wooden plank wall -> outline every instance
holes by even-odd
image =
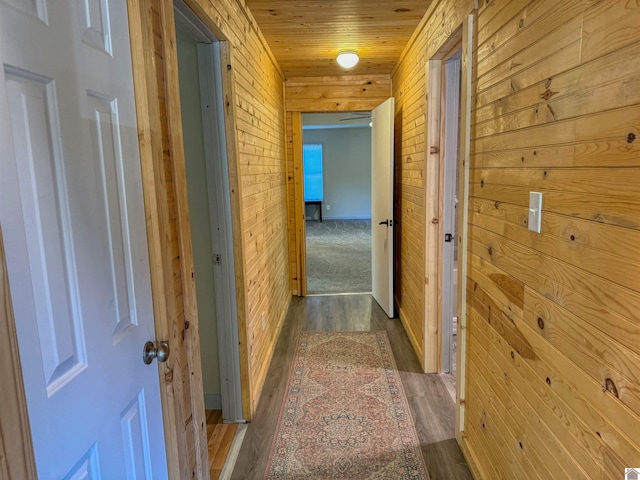
[[[481,0],[477,18],[471,139],[467,315],[468,331],[465,412],[462,445],[482,478],[624,478],[624,468],[640,463],[640,137],[640,5],[634,1]],[[401,190],[402,222],[421,221],[418,210],[424,203],[422,169],[410,167],[424,162],[424,155],[414,161],[411,139],[420,135],[414,125],[425,112],[403,118],[424,103],[410,98],[425,96],[420,56],[428,57],[444,18],[456,9],[455,0],[441,0],[434,15],[394,73],[394,90],[403,119],[398,160],[401,178],[421,178],[412,191]],[[527,231],[529,191],[543,192],[542,233]],[[410,284],[401,286],[399,298],[406,306],[405,292],[418,292],[419,272],[403,271]],[[403,270],[421,250],[402,245],[401,258]],[[411,314],[420,319],[421,306]]]
[[[391,79],[389,75],[346,75],[331,77],[312,77],[290,78],[285,79],[286,105],[286,111],[313,112],[366,111],[371,110],[379,105],[390,96],[391,88]]]
[[[291,296],[289,285],[287,232],[284,94],[282,74],[248,10],[240,0],[215,1],[193,0],[189,5],[221,40],[226,40],[225,55],[232,75],[225,77],[225,83],[232,79],[232,96],[226,96],[227,110],[232,102],[235,115],[232,128],[235,136],[229,150],[233,155],[230,171],[237,174],[231,181],[239,218],[234,219],[234,240],[236,251],[244,260],[240,285],[242,303],[237,310],[245,316],[238,323],[247,327],[239,335],[246,358],[241,359],[247,373],[243,380],[243,394],[248,395],[246,415],[249,419],[257,405],[266,373]],[[199,389],[190,383],[191,373],[195,372],[193,349],[198,347],[196,325],[185,321],[191,316],[186,312],[185,297],[191,295],[192,281],[183,275],[189,270],[187,250],[188,232],[180,226],[177,201],[179,185],[183,180],[184,167],[175,163],[181,161],[181,154],[172,152],[173,139],[170,130],[180,124],[179,119],[171,118],[169,96],[179,94],[174,78],[169,75],[175,61],[174,32],[160,14],[174,8],[171,0],[148,0],[154,44],[154,62],[157,85],[157,104],[155,108],[161,121],[162,164],[160,193],[166,216],[159,221],[168,225],[166,235],[170,251],[164,253],[163,260],[171,269],[173,282],[172,311],[168,312],[180,334],[173,351],[175,369],[171,374],[181,378],[182,388],[177,390],[182,408],[178,435],[186,436],[186,443],[179,448],[181,479],[195,474],[200,452],[196,444],[198,427],[191,425],[194,417],[191,394]]]
[[[434,1],[403,54],[392,75],[393,93],[396,102],[395,125],[395,215],[396,220],[395,243],[396,252],[395,269],[395,298],[403,324],[421,362],[424,362],[425,289],[427,282],[425,267],[427,261],[425,249],[426,241],[426,164],[427,128],[426,124],[428,83],[426,76],[426,65],[428,61],[461,24],[463,17],[472,10],[473,1]],[[429,222],[439,221],[430,217]]]
[[[476,98],[471,167],[469,320],[470,356],[467,413],[476,443],[492,437],[505,446],[485,468],[512,475],[530,466],[553,477],[621,478],[625,466],[640,461],[640,341],[640,302],[640,143],[637,139],[640,127],[640,4],[616,0],[597,2],[575,0],[563,2],[515,2],[505,7],[484,1],[478,16]],[[544,192],[542,234],[531,233],[526,229],[528,192],[533,190]],[[527,463],[514,462],[525,450]],[[481,376],[495,379],[489,383],[480,381]]]
[[[295,187],[295,169],[302,166],[296,166],[294,159],[292,119],[292,112],[313,112],[370,111],[379,105],[391,96],[391,77],[387,75],[346,75],[331,77],[318,77],[286,78],[285,83],[286,113],[287,157],[287,193],[289,200],[288,206],[289,260],[289,272],[291,289],[295,295],[300,295],[302,291],[299,275],[299,256],[296,245],[296,217],[304,218],[304,212],[303,205],[296,204]]]

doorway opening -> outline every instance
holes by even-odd
[[[237,423],[244,423],[242,404],[234,258],[232,231],[231,200],[224,117],[220,42],[185,4],[178,0],[175,3],[176,39],[185,161],[196,293],[204,399],[206,413],[211,473],[212,478],[223,476],[223,467],[233,442],[240,443],[245,429],[237,429]]]
[[[302,115],[303,131],[303,192],[305,207],[306,277],[308,295],[365,294],[372,292],[371,224],[371,112],[345,112],[341,113],[310,113]]]
[[[393,169],[394,131],[394,98],[390,97],[371,110],[369,125],[371,129],[370,179],[371,191],[376,193],[371,197],[371,295],[391,319],[395,317],[393,271],[394,236],[393,231],[394,224],[393,213],[393,193],[394,173]],[[293,168],[291,178],[293,186],[295,242],[296,294],[303,296],[307,295],[306,217],[305,212],[303,166],[303,130],[302,111],[292,111],[291,115]]]
[[[423,364],[425,371],[439,373],[456,406],[456,438],[460,440],[465,425],[464,413],[466,360],[466,304],[469,185],[472,89],[473,39],[474,15],[465,17],[462,23],[430,57],[426,65],[426,75],[428,91],[426,185],[425,211],[427,216],[425,238],[425,274],[429,281],[425,287],[425,310]]]
[[[471,82],[471,40],[470,29],[473,21],[470,15],[432,56],[427,64],[428,96],[427,148],[428,154],[426,169],[427,180],[426,199],[426,213],[433,221],[427,222],[426,241],[426,275],[430,280],[425,289],[425,332],[434,332],[425,338],[425,370],[439,373],[456,406],[456,426],[458,433],[464,422],[465,350],[466,337],[465,324],[466,300],[467,216],[469,173]]]

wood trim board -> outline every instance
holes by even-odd
[[[238,145],[236,121],[235,88],[235,72],[232,65],[232,46],[229,41],[220,42],[221,53],[222,81],[224,100],[224,114],[231,199],[233,242],[236,282],[236,295],[238,318],[238,338],[240,345],[240,365],[242,400],[242,405],[244,418],[249,421],[252,415],[251,406],[251,393],[249,375],[249,354],[247,334],[247,314],[248,308],[245,290],[246,266],[242,241],[243,221],[241,214],[243,210],[242,199],[239,188],[241,182],[238,164]]]
[[[458,325],[456,359],[457,370],[456,375],[456,393],[455,432],[457,440],[461,443],[465,428],[466,369],[467,365],[466,351],[467,343],[467,303],[466,289],[468,266],[468,218],[470,165],[471,109],[473,100],[472,89],[472,80],[474,60],[474,44],[475,11],[463,19],[462,32],[461,91],[460,106],[460,136],[458,172],[460,176],[458,188],[459,208],[457,232],[458,232],[458,273],[457,309]]]
[[[183,328],[186,352],[188,360],[188,385],[191,416],[191,427],[193,432],[195,463],[195,475],[200,479],[206,480],[209,476],[209,468],[206,423],[201,362],[201,355],[193,257],[187,188],[186,167],[183,140],[175,25],[174,6],[172,0],[159,1],[161,22],[165,94],[167,114],[166,119],[172,159],[172,175],[177,218],[177,233],[179,242],[180,264],[183,299],[184,325],[175,325],[178,329]]]
[[[439,254],[441,237],[439,224],[440,218],[440,193],[441,133],[442,59],[430,59],[427,63],[426,78],[428,82],[428,113],[426,137],[427,141],[425,200],[425,300],[425,311],[422,366],[425,372],[437,372],[440,365],[440,341],[439,290],[440,277]]]
[[[292,127],[294,178],[295,200],[295,219],[296,241],[297,267],[298,289],[300,296],[307,296],[306,261],[306,224],[303,185],[303,156],[302,117],[301,112],[292,112]]]
[[[7,480],[23,478],[30,479],[37,477],[25,392],[22,377],[22,373],[10,289],[1,225],[0,228],[0,369],[2,373],[2,386],[0,393],[0,480]]]
[[[427,142],[425,200],[425,248],[425,306],[423,364],[425,372],[439,372],[441,368],[442,330],[442,274],[441,243],[444,235],[441,222],[443,210],[443,201],[442,197],[444,176],[442,139],[443,133],[442,107],[445,88],[443,81],[443,62],[462,41],[462,24],[446,39],[427,62],[425,77],[428,83],[428,97],[426,131]]]
[[[147,221],[147,232],[154,314],[157,338],[171,340],[173,327],[170,316],[175,309],[172,265],[164,259],[171,257],[167,204],[163,201],[165,180],[162,166],[162,131],[158,101],[158,91],[155,60],[152,0],[128,0],[128,5],[134,84],[145,210]],[[183,423],[179,399],[182,392],[179,369],[175,364],[177,356],[173,355],[164,363],[158,365],[161,390],[162,407],[169,478],[182,478],[187,455],[186,438],[179,428]]]

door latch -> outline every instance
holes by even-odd
[[[219,265],[221,265],[221,255],[219,254],[214,254],[214,264]]]
[[[453,234],[450,233],[446,233],[444,238],[445,240],[445,242],[450,242],[452,241],[454,237]]]

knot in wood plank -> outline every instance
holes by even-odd
[[[605,386],[603,387],[603,391],[608,391],[612,394],[617,398],[619,398],[619,394],[617,388],[615,384],[611,378],[606,378],[605,381]]]

